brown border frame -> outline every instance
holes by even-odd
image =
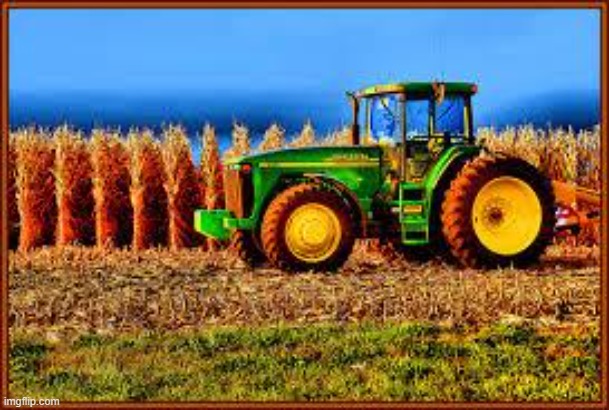
[[[1,247],[0,251],[1,273],[0,279],[1,295],[0,324],[2,337],[0,341],[0,384],[1,398],[0,407],[4,408],[3,400],[8,394],[8,352],[9,340],[7,315],[8,309],[8,244],[7,202],[4,194],[7,188],[8,100],[9,73],[8,55],[9,13],[11,9],[107,8],[124,9],[130,8],[139,9],[149,8],[256,9],[272,8],[293,9],[317,8],[322,9],[345,8],[372,9],[433,8],[460,9],[476,8],[487,9],[509,9],[558,8],[597,9],[600,13],[601,35],[600,49],[601,61],[601,112],[602,188],[601,243],[607,243],[608,170],[607,121],[607,41],[608,5],[607,0],[597,1],[563,1],[559,0],[511,1],[502,0],[428,1],[362,0],[342,1],[307,0],[303,1],[275,0],[247,1],[238,0],[220,1],[179,1],[173,2],[164,0],[116,1],[57,1],[1,0],[1,58],[2,72],[1,87],[2,95],[0,115],[1,153],[0,185],[2,194],[0,211],[1,221]],[[72,408],[171,408],[175,407],[190,408],[278,408],[282,409],[305,408],[406,408],[479,409],[483,408],[504,409],[522,408],[591,409],[608,409],[608,358],[607,351],[608,308],[607,277],[609,258],[606,250],[601,252],[601,401],[588,403],[554,402],[482,402],[478,403],[448,402],[423,403],[415,402],[330,402],[305,403],[301,402],[155,402],[136,403],[128,402],[109,402],[95,403],[65,402],[59,407]]]

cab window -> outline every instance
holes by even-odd
[[[370,130],[372,137],[378,140],[385,139],[398,143],[401,139],[401,114],[399,97],[395,94],[389,94],[387,95],[377,96],[370,99]]]
[[[415,99],[413,100],[407,100],[406,105],[406,114],[407,130],[406,135],[407,139],[419,136],[425,136],[429,135],[430,105],[430,101],[427,99]]]
[[[443,135],[446,134],[453,136],[461,136],[465,135],[465,125],[464,114],[465,102],[463,96],[448,96],[441,101],[435,103],[435,114],[434,133]]]

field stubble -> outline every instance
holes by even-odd
[[[14,252],[10,258],[10,302],[9,323],[12,328],[46,332],[52,337],[84,332],[111,333],[144,330],[164,330],[198,328],[221,325],[258,325],[323,323],[428,321],[444,325],[478,327],[496,321],[532,322],[552,326],[570,322],[596,322],[600,315],[600,269],[598,265],[598,248],[551,248],[539,266],[533,270],[504,269],[484,271],[462,270],[438,260],[422,264],[409,262],[399,258],[389,259],[360,244],[347,264],[337,273],[307,273],[292,275],[270,268],[247,269],[226,251],[206,252],[200,249],[182,250],[111,251],[79,247],[45,248],[28,253]]]

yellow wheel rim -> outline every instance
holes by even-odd
[[[542,210],[540,202],[534,190],[525,182],[519,179],[505,176],[494,179],[483,186],[475,198],[472,211],[473,227],[478,238],[485,247],[495,253],[506,256],[518,254],[532,244],[538,235],[541,228],[542,218]]]
[[[301,260],[306,262],[313,263],[322,261],[327,259],[336,251],[339,246],[342,234],[340,222],[334,211],[328,207],[324,205],[316,203],[309,203],[301,206],[295,209],[286,222],[285,231],[285,238],[287,246],[291,253]]]

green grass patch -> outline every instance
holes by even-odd
[[[471,332],[423,324],[385,325],[360,324],[356,325],[320,325],[303,327],[217,328],[197,332],[151,333],[112,336],[83,335],[73,340],[50,345],[34,335],[13,335],[10,356],[11,395],[15,397],[27,396],[56,397],[64,401],[151,400],[302,400],[515,401],[572,401],[600,400],[600,374],[598,329],[592,328],[574,335],[540,333],[533,328],[519,325],[499,325]]]

